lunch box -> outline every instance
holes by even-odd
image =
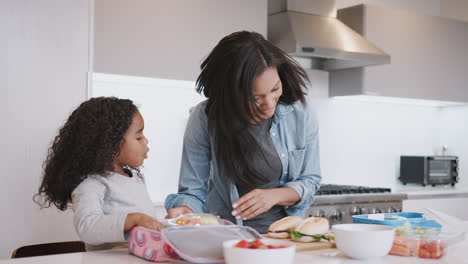
[[[134,255],[153,262],[161,262],[179,259],[183,259],[195,263],[224,263],[223,246],[223,242],[229,240],[242,239],[246,240],[261,239],[262,237],[257,231],[250,227],[233,225],[215,225],[211,226],[177,226],[165,228],[160,232],[138,226],[131,230],[128,241],[129,245],[129,252]]]
[[[407,229],[416,227],[422,229],[438,229],[439,231],[442,227],[439,223],[433,220],[427,220],[422,213],[412,212],[401,212],[397,213],[392,213],[372,214],[356,215],[352,216],[353,223],[375,224],[386,225],[391,226],[397,228],[397,232],[399,227],[404,227]]]

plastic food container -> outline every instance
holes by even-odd
[[[167,221],[170,226],[195,226],[216,225],[222,225],[231,224],[229,221],[221,219],[220,218],[215,216],[215,215],[203,213],[196,213],[192,214],[185,214],[173,219],[171,219]]]
[[[420,244],[420,237],[416,235],[410,234],[397,234],[394,239],[391,250],[390,250],[389,254],[393,255],[404,256],[418,256],[419,252]]]
[[[418,255],[420,258],[424,258],[439,259],[445,255],[447,254],[448,243],[442,237],[436,236],[434,237],[430,237],[421,239],[420,244]]]
[[[440,228],[418,228],[416,227],[403,234],[396,234],[391,250],[389,254],[401,256],[410,256],[424,258],[439,259],[446,255],[449,245],[457,243],[464,240],[465,234],[463,233],[448,233],[440,232]]]
[[[253,240],[262,238],[260,234],[250,227],[231,225],[210,225],[205,226],[178,226],[166,228],[160,232],[152,230],[139,226],[132,229],[128,240],[130,253],[146,260],[156,262],[171,261],[177,259],[183,259],[193,263],[224,263],[223,246],[223,242],[230,240],[237,240],[242,239]]]
[[[422,213],[408,212],[402,212],[398,213],[394,213],[372,214],[356,215],[352,216],[353,222],[354,223],[376,224],[385,225],[396,227],[402,226],[406,223],[413,224],[418,224],[426,220],[425,219]]]

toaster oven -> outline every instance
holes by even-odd
[[[411,183],[422,184],[423,186],[430,185],[448,184],[455,185],[458,181],[459,178],[458,173],[459,169],[458,165],[459,165],[458,157],[454,156],[400,156],[400,181],[404,184]]]

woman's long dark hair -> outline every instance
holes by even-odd
[[[240,31],[231,34],[223,38],[201,64],[201,73],[197,80],[197,92],[202,93],[208,98],[206,109],[210,133],[214,136],[217,161],[223,165],[224,175],[234,183],[254,188],[265,182],[265,178],[256,171],[252,156],[258,146],[253,136],[248,133],[244,133],[251,120],[257,120],[262,112],[256,104],[253,92],[253,82],[255,78],[271,67],[276,67],[283,86],[283,93],[278,103],[291,104],[299,100],[305,104],[305,94],[306,84],[309,80],[304,70],[292,59],[285,53],[265,39],[262,35],[254,32]],[[253,113],[250,109],[254,109]]]
[[[43,179],[38,192],[34,197],[34,201],[43,207],[49,207],[53,203],[59,210],[66,210],[71,198],[72,191],[90,174],[98,174],[106,176],[108,172],[113,171],[113,160],[119,153],[124,135],[130,126],[134,115],[139,111],[131,100],[108,97],[97,97],[84,102],[72,113],[57,135],[48,151],[48,155],[44,163],[44,170]]]

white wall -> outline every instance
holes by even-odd
[[[372,102],[328,98],[328,72],[308,70],[311,84],[308,98],[317,111],[320,125],[320,146],[321,162],[323,179],[325,183],[348,184],[394,187],[399,185],[398,179],[399,173],[399,155],[440,155],[442,146],[446,144],[449,148],[447,154],[461,156],[460,175],[468,175],[468,141],[464,139],[468,133],[468,106],[440,108],[407,104]],[[462,177],[459,186],[468,187],[468,180]]]
[[[2,35],[0,43],[0,77],[2,96],[1,117],[6,119],[6,128],[2,126],[0,165],[2,173],[2,182],[0,186],[0,259],[9,258],[14,248],[27,244],[77,239],[69,213],[59,213],[54,209],[39,210],[38,206],[32,202],[32,197],[37,190],[41,179],[41,167],[48,147],[59,126],[77,104],[86,99],[88,62],[89,0],[44,0],[40,1],[28,0],[8,0],[0,2],[0,31]]]

